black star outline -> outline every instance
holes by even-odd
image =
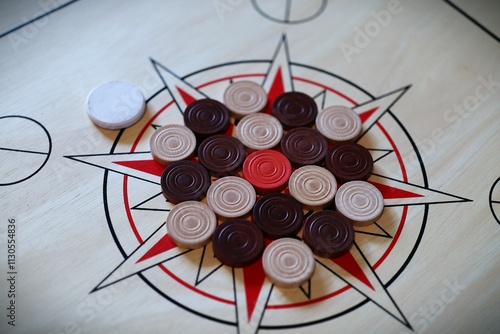
[[[102,165],[88,161],[85,159],[100,156],[100,157],[107,156],[128,155],[136,153],[150,153],[148,152],[135,152],[133,153],[116,153],[92,155],[80,155],[66,156],[66,158],[84,163],[104,169],[106,174],[110,172],[115,172],[148,182],[155,183],[148,179],[138,176],[134,173],[130,172],[129,173],[118,170]],[[450,197],[450,200],[438,202],[406,203],[400,203],[399,206],[411,205],[426,205],[426,211],[425,216],[427,215],[427,211],[429,204],[464,202],[471,201],[465,198],[430,189],[427,184],[427,178],[424,172],[424,186],[415,185],[380,175],[375,175],[377,176],[393,182],[397,182],[432,192],[441,194]],[[393,282],[388,282],[384,285],[371,265],[367,261],[365,256],[357,244],[356,247],[365,261],[366,261],[370,269],[386,291],[387,294],[393,302],[403,319],[403,321],[399,319],[382,307],[386,312],[406,326],[411,329],[411,326],[404,315],[386,289],[388,285]],[[208,278],[219,269],[223,266],[221,264],[207,274],[201,276],[200,273],[206,258],[205,254],[207,249],[205,247],[200,258],[197,276],[194,285],[196,286],[200,284]],[[388,107],[382,112],[376,115],[375,120],[371,122],[370,126],[364,131],[362,136],[364,136],[379,119],[389,112],[389,110],[409,88],[411,86],[406,86],[401,89],[394,92],[403,91],[403,93]],[[167,209],[161,208],[148,208],[142,207],[147,203],[162,194],[159,193],[133,206],[132,209],[137,210],[149,210],[168,211]],[[154,67],[161,77],[168,91],[168,86],[159,68],[166,70],[179,80],[186,82],[185,80],[179,77],[162,65],[156,61],[152,60]],[[358,233],[363,233],[385,238],[392,238],[392,236],[383,229],[380,225],[376,224],[376,226],[380,229],[381,233],[370,233],[362,231],[355,231]],[[369,150],[385,153],[375,160],[375,164],[391,153],[393,150],[373,148]],[[286,56],[291,80],[291,71],[287,45],[285,35],[279,43],[285,45]],[[306,287],[300,287],[305,296],[310,299],[311,297],[311,285],[309,281]],[[314,98],[320,98],[323,106],[327,92],[325,91],[317,94]],[[138,274],[142,276],[140,273],[154,266],[154,265],[120,279],[124,279],[133,275]],[[102,288],[106,287],[115,282],[105,285],[99,284],[92,292],[96,291]],[[361,107],[377,99],[373,99],[357,106]],[[121,265],[120,265],[109,275],[104,279],[102,283],[114,273]],[[280,55],[279,50],[278,49],[274,56],[274,60]],[[368,300],[356,306],[357,308],[369,300],[374,301],[366,296]],[[266,299],[266,306],[269,299],[272,287]],[[378,99],[394,93],[392,92],[379,97]],[[177,101],[175,101],[180,111],[182,110]],[[340,276],[330,269],[327,269],[337,276]],[[260,316],[260,321],[264,316],[264,311]],[[139,246],[134,253],[143,246],[146,242],[144,244]],[[268,76],[271,71],[271,66],[267,73],[267,74]],[[154,129],[160,125],[154,124]],[[200,92],[201,96],[206,96],[206,95]],[[264,329],[267,327],[263,326],[259,327]],[[288,326],[284,326],[281,328],[288,328]],[[184,253],[177,255],[178,256],[184,255]],[[170,94],[173,96],[172,92],[169,90]],[[196,89],[190,84],[191,88]],[[397,206],[399,205],[387,205],[390,206]],[[345,282],[348,284],[352,286],[349,282]],[[126,258],[122,264],[128,259]],[[325,266],[322,262],[321,266]],[[280,49],[280,44],[277,48]],[[113,152],[114,148],[110,151]],[[160,263],[166,262],[165,260]],[[405,132],[406,130],[402,127]],[[118,142],[118,137],[116,142]],[[289,327],[294,327],[293,325]]]

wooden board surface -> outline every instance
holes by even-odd
[[[500,331],[500,247],[500,148],[500,61],[498,7],[493,1],[357,1],[146,1],[3,1],[0,16],[0,157],[1,333],[256,333],[285,332],[296,333],[367,332],[382,333],[494,333]],[[384,214],[375,226],[356,228],[356,244],[348,255],[334,261],[318,258],[314,278],[301,288],[290,290],[273,287],[263,276],[258,264],[245,271],[220,266],[209,247],[189,252],[171,246],[166,238],[165,217],[172,206],[161,197],[157,166],[152,163],[147,140],[157,126],[182,122],[182,105],[205,95],[219,100],[230,81],[244,78],[261,84],[270,95],[293,89],[312,95],[320,108],[339,103],[356,109],[364,121],[364,135],[359,142],[370,149],[376,161],[371,181],[383,191],[386,206]],[[107,131],[94,126],[85,113],[85,99],[92,88],[107,80],[123,80],[138,84],[148,101],[146,115],[135,125],[123,131]]]

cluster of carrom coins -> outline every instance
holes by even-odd
[[[151,153],[156,162],[166,166],[160,179],[163,195],[175,205],[167,217],[166,223],[169,236],[179,247],[194,249],[212,243],[214,254],[223,264],[234,267],[243,267],[253,264],[262,257],[262,265],[269,280],[278,286],[290,288],[299,286],[311,278],[315,269],[314,255],[329,258],[339,257],[348,252],[354,241],[353,225],[364,226],[374,223],[383,212],[383,199],[379,190],[365,180],[370,176],[373,165],[372,156],[366,148],[354,143],[361,133],[362,123],[356,112],[344,106],[333,106],[318,112],[315,101],[307,95],[299,92],[288,92],[278,96],[272,104],[272,114],[264,113],[268,103],[267,95],[260,85],[248,81],[240,81],[231,84],[224,93],[224,103],[209,99],[198,100],[188,105],[184,112],[184,125],[166,125],[156,130],[150,139]],[[236,125],[235,137],[227,134],[231,121]],[[302,241],[297,235],[302,228]]]

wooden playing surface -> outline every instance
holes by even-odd
[[[105,1],[80,0],[65,6],[68,1],[4,1],[0,6],[0,164],[1,333],[314,333],[411,333],[498,333],[500,329],[500,223],[500,148],[500,62],[498,5],[491,1],[359,1]],[[377,225],[356,229],[356,244],[349,255],[339,260],[318,259],[314,279],[300,289],[286,290],[271,286],[256,265],[247,271],[220,266],[209,247],[189,252],[169,245],[164,222],[171,205],[159,195],[158,170],[148,152],[148,138],[157,126],[183,122],[180,110],[188,101],[206,96],[219,100],[230,81],[244,78],[262,84],[268,93],[296,90],[312,95],[320,108],[343,103],[363,115],[365,133],[359,142],[370,149],[376,160],[372,181],[382,188],[387,209]],[[94,126],[86,115],[85,102],[88,92],[102,82],[121,79],[138,85],[148,101],[146,114],[140,122],[125,131],[107,131]]]

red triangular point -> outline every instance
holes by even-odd
[[[257,302],[258,298],[263,286],[265,278],[266,277],[263,268],[262,263],[262,259],[259,259],[257,262],[247,267],[243,268],[243,271],[245,290],[247,309],[247,319],[249,323],[250,321]]]
[[[145,260],[153,257],[169,250],[177,246],[171,241],[171,240],[167,233],[165,236],[161,238],[158,242],[145,253],[136,263],[138,263]]]
[[[193,102],[197,100],[194,98],[189,94],[179,87],[177,85],[176,88],[180,94],[186,104],[187,105],[188,105]]]
[[[284,86],[281,67],[279,67],[277,71],[276,76],[272,84],[269,92],[268,93],[268,104],[266,112],[267,114],[271,114],[272,106],[273,103],[276,98],[283,93],[285,89]]]
[[[227,130],[226,130],[225,134],[231,136],[232,136],[234,128],[234,124],[232,123],[230,123]]]
[[[151,174],[157,176],[161,176],[163,171],[165,167],[157,163],[156,161],[152,160],[134,160],[130,161],[114,161],[113,163],[129,168],[137,170],[143,172]]]
[[[344,255],[340,257],[332,259],[333,263],[334,262],[348,272],[357,279],[366,285],[370,288],[375,291],[374,287],[372,285],[360,266],[350,252],[349,252]]]
[[[408,191],[382,184],[371,181],[367,181],[370,183],[380,190],[382,194],[384,199],[390,199],[409,198],[424,197],[424,195],[418,194]]]
[[[360,113],[359,116],[361,119],[362,123],[364,123],[373,113],[379,109],[379,107],[375,107],[367,111]]]

